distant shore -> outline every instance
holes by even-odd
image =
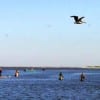
[[[51,70],[55,69],[53,70],[60,69],[58,70],[63,69],[68,69],[66,70],[70,69],[69,70],[75,69],[79,70],[78,69],[80,70],[81,69],[85,70],[83,69],[97,69],[95,70],[100,69],[100,67],[5,67],[1,66],[0,68],[9,70],[13,69],[11,70],[21,69],[19,70],[28,69],[40,70],[45,69],[51,69]]]

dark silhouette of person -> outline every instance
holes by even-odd
[[[2,75],[2,68],[0,68],[0,78]]]
[[[84,76],[83,71],[80,76],[80,81],[84,81],[85,79],[85,74]]]
[[[61,71],[59,74],[59,80],[63,80],[64,78],[63,74],[62,73]]]
[[[15,77],[19,77],[19,71],[17,69],[15,72]]]

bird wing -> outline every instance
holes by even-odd
[[[70,16],[75,18],[74,19],[77,23],[78,19],[78,16]]]
[[[78,19],[80,21],[84,18],[86,17],[82,17]]]

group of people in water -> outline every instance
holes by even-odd
[[[80,81],[84,81],[85,79],[85,74],[84,76],[83,71],[80,75]],[[61,71],[59,74],[59,78],[57,79],[62,80],[64,79],[64,77]],[[13,76],[18,77],[19,77],[19,71],[17,70],[15,70],[15,75]],[[0,77],[2,77],[2,68],[0,68]]]
[[[14,75],[15,77],[19,77],[19,71],[17,70],[15,70],[15,74]],[[2,68],[0,68],[0,77],[2,77]]]
[[[83,71],[80,76],[80,81],[84,81],[85,79],[85,74],[84,76]],[[64,79],[64,77],[62,73],[61,71],[59,74],[59,78],[57,79],[62,80]]]

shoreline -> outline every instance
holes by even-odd
[[[57,70],[55,69],[62,70],[60,69],[65,70],[70,70],[77,69],[78,70],[83,69],[84,70],[89,69],[93,70],[91,69],[96,70],[100,69],[100,68],[94,67],[89,67],[91,68],[87,67],[0,67],[0,68],[9,70],[13,69],[11,70],[21,69],[19,70],[28,69],[39,70],[43,70],[47,69],[52,70]]]

